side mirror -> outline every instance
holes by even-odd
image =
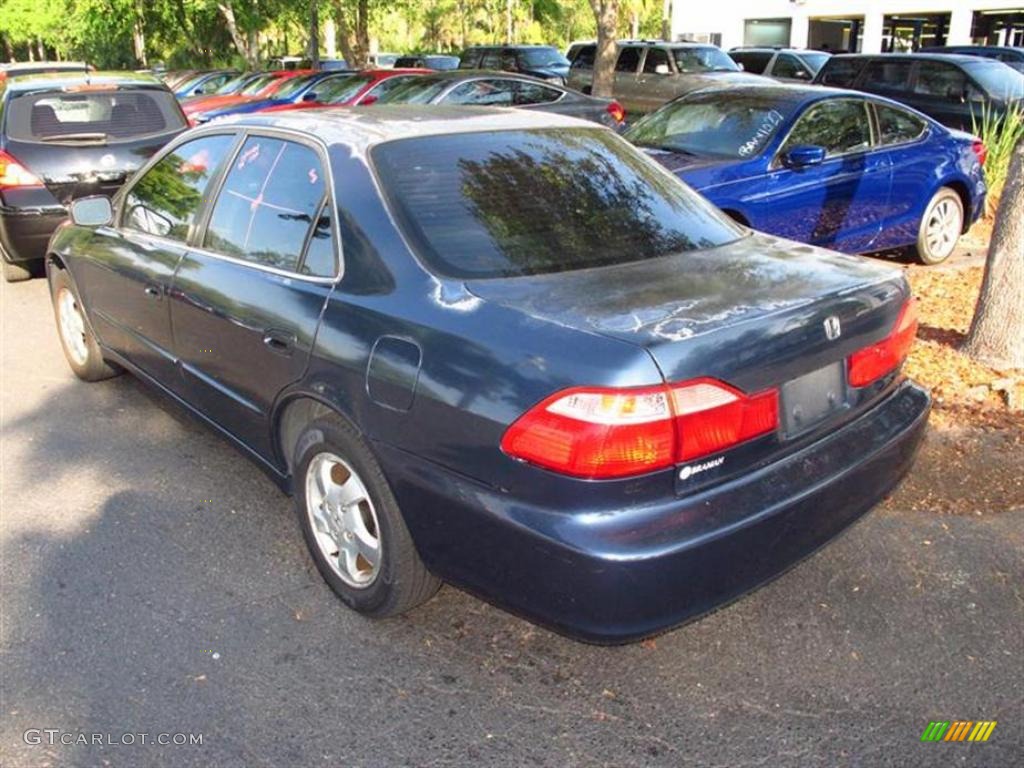
[[[790,148],[784,155],[783,159],[786,166],[792,168],[802,168],[821,164],[825,159],[826,155],[826,151],[822,146],[808,145],[801,145]]]
[[[966,89],[958,89],[952,86],[947,92],[947,98],[950,102],[962,104],[967,101]]]
[[[658,64],[655,68],[655,73],[659,75],[666,75],[670,74],[670,67],[666,64]]]
[[[113,220],[113,210],[109,198],[101,195],[80,198],[72,202],[70,206],[70,218],[75,225],[87,227],[97,227],[109,225]]]
[[[370,94],[364,97],[359,103],[360,106],[365,106],[375,104],[378,100],[378,96]]]
[[[313,91],[308,92],[302,96],[302,102],[313,102],[317,100],[317,93]]]
[[[736,62],[737,67],[740,72],[745,71],[745,66],[744,64],[740,62]]]

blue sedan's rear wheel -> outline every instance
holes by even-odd
[[[299,435],[294,461],[297,514],[311,555],[322,576],[345,603],[361,613],[376,617],[385,617],[402,613],[429,599],[439,588],[441,582],[426,569],[415,548],[396,501],[379,464],[353,428],[339,416],[316,419]]]
[[[943,262],[952,254],[963,231],[964,221],[964,207],[959,195],[951,188],[942,188],[933,196],[926,209],[920,225],[917,246],[917,252],[920,260],[927,265],[934,265]]]

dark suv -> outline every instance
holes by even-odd
[[[974,46],[964,45],[960,46],[931,46],[922,48],[920,52],[935,53],[960,54],[998,60],[1021,72],[1024,72],[1024,47],[995,46],[985,45]]]
[[[853,89],[885,96],[904,103],[953,128],[972,131],[986,109],[1000,115],[1011,107],[1019,106],[1024,98],[1024,75],[1000,62],[973,56],[919,53],[915,54],[884,54],[872,55],[846,54],[833,56],[819,72],[814,82],[823,85]]]
[[[500,46],[476,46],[468,48],[461,53],[459,69],[477,69],[505,71],[528,75],[559,84],[565,84],[569,71],[569,60],[558,50],[552,46],[530,45],[504,45]]]
[[[147,75],[75,72],[9,77],[0,82],[0,250],[4,278],[10,282],[27,279],[35,262],[41,264],[50,235],[66,217],[66,207],[73,198],[97,194],[112,195],[153,153],[188,126],[177,100],[163,83]]]

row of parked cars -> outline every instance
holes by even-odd
[[[612,104],[549,81],[500,70],[257,73],[271,93],[202,95],[241,108],[225,119],[207,119],[211,104],[192,110],[193,129],[168,86],[148,76],[83,72],[8,77],[2,86],[2,246],[15,225],[38,227],[17,253],[45,260],[60,342],[72,371],[87,382],[130,371],[229,439],[292,496],[311,558],[341,601],[367,616],[395,616],[429,599],[443,579],[571,636],[606,643],[642,638],[712,609],[771,578],[833,538],[877,503],[908,472],[926,427],[930,397],[900,373],[918,326],[909,287],[901,271],[815,247],[817,243],[853,252],[913,243],[928,262],[943,259],[984,200],[983,147],[976,139],[888,98],[857,91],[759,81],[707,82],[623,128]],[[688,59],[672,54],[668,78]]]
[[[726,54],[711,45],[625,40],[619,48],[613,100],[588,95],[594,45],[580,44],[556,61],[545,46],[477,48],[464,54],[463,62],[511,67],[516,56],[544,79],[516,72],[459,68],[442,71],[400,66],[359,71],[286,69],[244,73],[225,71],[163,73],[163,83],[145,74],[95,73],[82,64],[52,65],[59,73],[10,68],[2,81],[0,243],[6,280],[29,277],[71,199],[97,192],[111,195],[148,156],[185,128],[232,115],[391,104],[513,107],[583,118],[617,130],[741,223],[766,232],[851,253],[914,246],[924,263],[940,263],[983,209],[985,190],[981,167],[986,149],[977,138],[939,125],[965,126],[980,107],[1006,110],[1021,102],[1024,76],[997,60],[961,55],[818,56],[800,51],[743,49]],[[809,73],[795,78],[854,90],[780,84],[745,68],[778,73],[785,56],[793,56]],[[626,113],[645,116],[626,127]]]

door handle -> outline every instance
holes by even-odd
[[[155,299],[159,300],[161,297],[161,292],[159,288],[155,286],[151,285],[147,285],[144,289],[144,293],[148,296]]]
[[[294,346],[296,342],[296,338],[295,334],[285,331],[273,329],[269,329],[264,333],[263,342],[272,352],[287,356],[291,355]]]

